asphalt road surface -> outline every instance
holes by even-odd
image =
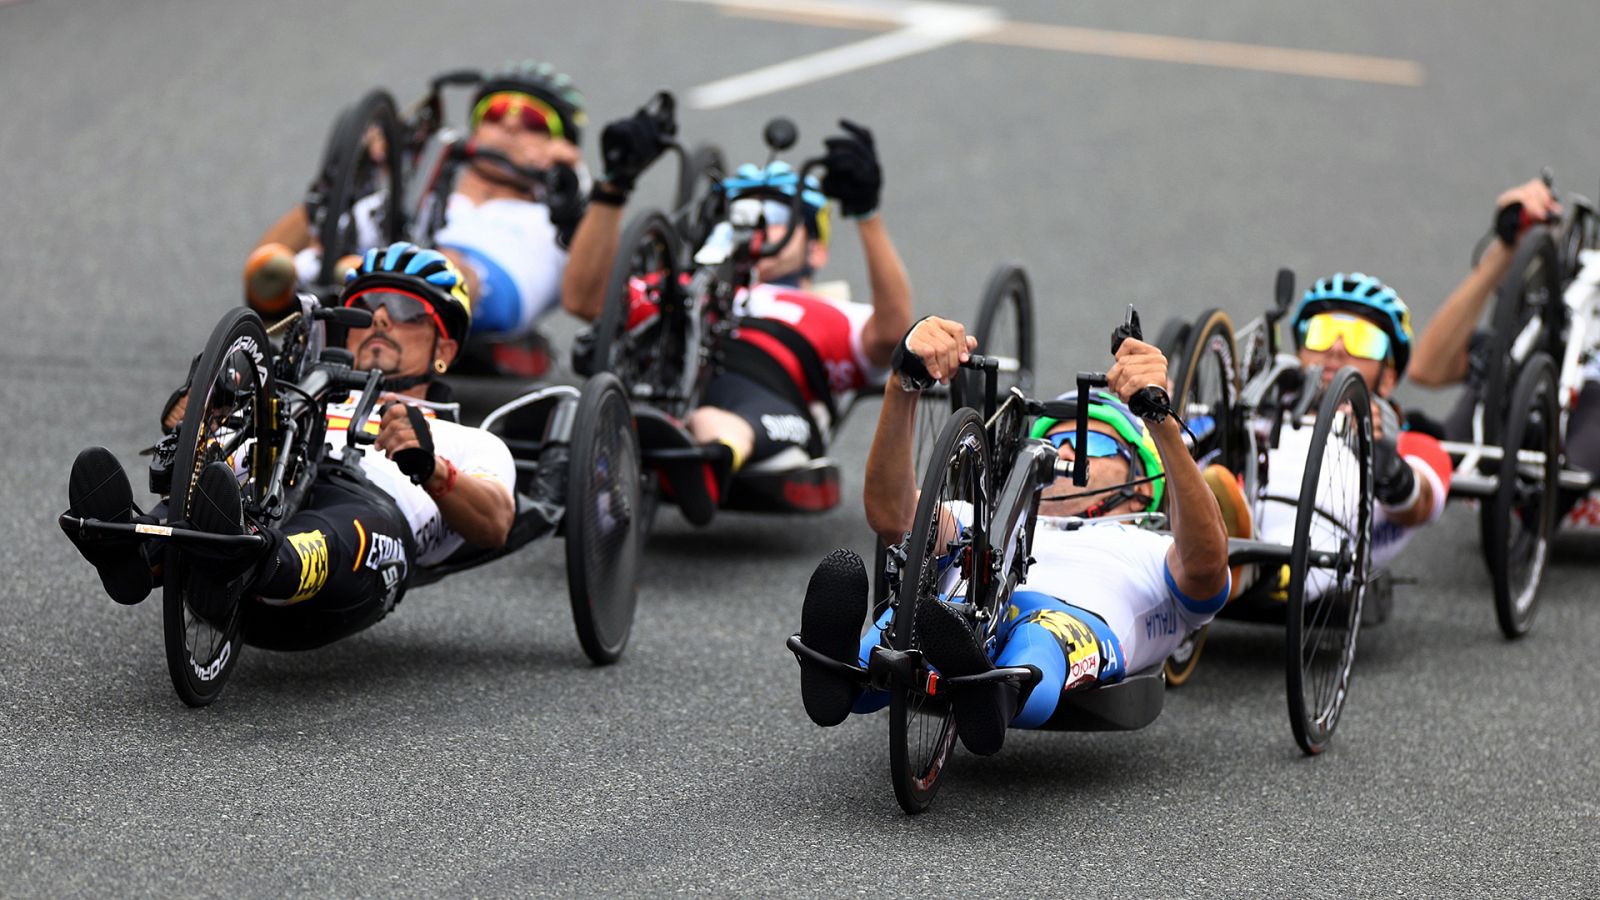
[[[1197,675],[1150,728],[1126,735],[1014,733],[995,759],[957,755],[933,810],[907,818],[892,799],[882,716],[817,730],[800,710],[795,662],[783,651],[811,566],[836,544],[871,548],[858,497],[876,402],[856,410],[836,448],[848,475],[846,503],[816,519],[727,515],[702,532],[666,514],[646,560],[635,638],[620,666],[587,666],[572,632],[559,544],[549,543],[411,595],[391,618],[360,636],[308,654],[246,653],[221,702],[198,712],[178,703],[163,665],[158,602],[116,608],[56,528],[72,454],[91,442],[113,447],[137,475],[157,409],[222,311],[239,300],[238,267],[260,231],[303,192],[336,111],[374,84],[410,99],[435,70],[535,55],[569,70],[591,99],[590,160],[599,127],[665,85],[682,92],[827,50],[800,68],[823,74],[760,96],[682,111],[683,133],[754,159],[766,116],[790,114],[813,149],[841,114],[875,128],[887,178],[884,213],[913,277],[918,311],[969,315],[988,270],[1002,259],[1026,262],[1037,288],[1045,385],[1105,362],[1105,335],[1131,301],[1151,323],[1221,305],[1241,319],[1265,306],[1278,265],[1310,277],[1360,268],[1396,285],[1424,321],[1463,272],[1498,191],[1552,165],[1560,186],[1591,193],[1600,175],[1593,58],[1600,6],[1583,2],[1158,3],[998,2],[1007,27],[977,27],[946,8],[903,42],[888,17],[811,17],[667,0],[471,0],[449,4],[27,0],[0,4],[0,488],[7,577],[0,591],[0,894],[807,894],[1153,896],[1595,895],[1600,892],[1600,767],[1595,758],[1598,538],[1565,538],[1532,636],[1511,644],[1497,634],[1472,511],[1456,507],[1403,558],[1393,620],[1363,635],[1351,699],[1331,752],[1308,760],[1294,747],[1285,713],[1279,632],[1219,625]],[[843,225],[831,271],[865,289],[859,247]],[[1449,398],[1408,389],[1404,399],[1440,411]],[[666,178],[651,176],[642,196],[665,195]]]

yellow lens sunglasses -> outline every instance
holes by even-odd
[[[1324,351],[1330,349],[1338,339],[1343,339],[1345,350],[1353,357],[1381,361],[1387,359],[1390,351],[1390,340],[1386,332],[1374,323],[1355,315],[1340,313],[1323,313],[1312,316],[1308,321],[1303,346],[1310,351]]]

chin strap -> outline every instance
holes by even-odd
[[[388,377],[380,380],[380,388],[384,390],[398,393],[431,382],[435,376],[430,370],[419,374],[410,376]]]
[[[1087,508],[1081,515],[1085,518],[1096,518],[1104,515],[1121,504],[1136,499],[1144,501],[1141,507],[1148,508],[1150,498],[1124,487],[1120,490],[1106,497]]]

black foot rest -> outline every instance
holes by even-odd
[[[1151,723],[1161,713],[1166,692],[1165,681],[1160,667],[1132,675],[1118,683],[1069,693],[1063,696],[1055,713],[1044,727],[1049,730],[1064,731],[1128,731],[1140,729]]]

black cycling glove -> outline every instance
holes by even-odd
[[[1374,495],[1379,502],[1389,508],[1403,508],[1411,503],[1417,488],[1416,476],[1412,466],[1398,453],[1397,440],[1400,430],[1399,414],[1386,402],[1378,399],[1376,406],[1381,419],[1382,438],[1374,442],[1373,463]]]
[[[397,450],[392,456],[393,461],[403,474],[407,475],[414,484],[421,485],[431,477],[435,468],[434,444],[427,419],[420,408],[409,404],[405,404],[406,413],[420,446]]]
[[[823,193],[838,200],[845,215],[851,217],[867,217],[878,209],[883,180],[872,134],[868,129],[848,120],[840,119],[840,125],[847,135],[829,138],[824,142],[827,149],[825,158],[826,173],[821,183]]]
[[[666,147],[665,140],[676,134],[673,100],[670,93],[663,91],[632,116],[609,123],[602,132],[601,145],[605,169],[604,181],[623,192],[632,190],[639,175],[660,156]]]
[[[916,321],[897,344],[891,356],[891,368],[900,375],[900,382],[902,389],[908,392],[924,390],[936,383],[929,372],[923,360],[908,348],[907,341],[912,331],[923,321],[932,316],[926,316]]]
[[[1513,202],[1497,210],[1494,222],[1494,231],[1499,240],[1508,247],[1515,247],[1521,233],[1530,223],[1524,221],[1524,206],[1519,202]]]
[[[558,164],[550,169],[547,175],[545,201],[548,207],[550,220],[557,232],[557,242],[563,248],[567,248],[586,209],[587,204],[581,192],[580,182],[576,172],[570,167]]]

